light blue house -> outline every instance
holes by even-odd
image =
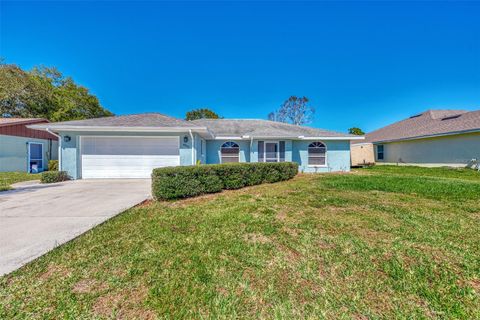
[[[299,163],[301,172],[350,171],[350,141],[364,138],[356,136],[330,131],[263,120],[206,119],[191,121],[186,121],[155,113],[141,114],[34,125],[29,128],[52,132],[60,136],[59,167],[75,179],[104,178],[149,178],[153,168],[169,166],[192,165],[199,163],[214,164],[232,162],[272,162],[293,161]]]
[[[48,169],[48,161],[57,159],[58,146],[57,137],[47,132],[29,129],[27,126],[37,124],[48,123],[48,120],[40,118],[0,118],[0,172],[22,172],[37,173]]]

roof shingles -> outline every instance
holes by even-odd
[[[137,114],[114,116],[90,119],[82,120],[77,120],[53,123],[51,127],[59,127],[57,128],[66,127],[168,127],[182,127],[189,128],[193,127],[191,122],[168,116],[158,113],[145,113],[141,114]]]
[[[308,137],[358,137],[353,135],[327,130],[276,122],[266,120],[252,119],[201,119],[192,121],[197,124],[208,127],[215,135],[220,137],[245,136],[262,138],[275,137],[285,137],[297,138],[301,136]]]
[[[402,120],[367,134],[364,142],[383,142],[418,138],[446,134],[474,131],[480,131],[480,110],[470,112],[462,110],[427,110],[419,115]]]

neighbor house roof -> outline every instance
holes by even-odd
[[[53,131],[72,131],[76,130],[81,131],[92,131],[96,130],[105,131],[183,131],[188,130],[207,131],[206,127],[201,127],[191,122],[168,116],[158,113],[145,113],[141,114],[137,114],[106,117],[82,120],[77,120],[52,123],[44,125],[36,125],[31,127],[35,129],[45,129],[47,128]]]
[[[50,122],[46,119],[42,118],[0,118],[0,135],[4,135],[22,137],[35,138],[40,139],[44,139],[57,140],[57,137],[47,132],[37,131],[39,130],[33,130],[27,127],[30,125],[40,124]]]
[[[0,126],[8,126],[21,124],[40,123],[48,122],[48,120],[43,118],[10,118],[4,117],[6,118],[0,118]]]
[[[429,110],[420,113],[367,134],[365,142],[385,142],[412,139],[416,139],[442,135],[447,135],[471,132],[480,131],[480,110],[475,111],[455,110]]]
[[[217,138],[227,137],[238,138],[293,138],[297,139],[320,138],[326,138],[359,139],[363,139],[363,137],[327,130],[289,124],[265,120],[253,119],[198,119],[191,122],[202,126],[206,126]]]

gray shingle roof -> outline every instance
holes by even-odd
[[[215,136],[226,137],[239,137],[243,136],[267,138],[270,137],[285,137],[298,138],[299,136],[310,137],[344,137],[349,138],[353,137],[358,138],[358,136],[327,130],[276,122],[266,120],[252,119],[199,119],[199,120],[190,121],[200,126],[206,126]]]
[[[44,125],[36,125],[31,127],[35,129],[42,129],[49,128],[53,130],[97,130],[110,130],[121,131],[122,128],[135,130],[144,128],[149,130],[152,129],[176,130],[191,129],[200,132],[209,132],[207,136],[211,136],[210,133],[217,137],[235,137],[284,138],[298,138],[302,136],[306,138],[312,137],[353,138],[360,138],[357,136],[327,130],[270,121],[254,119],[250,120],[246,119],[202,119],[191,121],[187,121],[171,117],[157,113],[146,113],[144,114],[139,114],[116,116],[83,120],[79,120],[51,123]]]
[[[51,126],[56,128],[67,127],[141,127],[160,127],[164,128],[173,127],[191,128],[196,126],[191,122],[168,116],[158,113],[145,113],[139,114],[113,116],[83,120],[77,120],[52,123]]]
[[[367,134],[365,142],[372,142],[391,141],[424,137],[438,135],[480,130],[480,110],[473,111],[469,112],[464,110],[427,110],[427,111],[392,124]]]

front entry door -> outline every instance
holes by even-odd
[[[268,162],[279,162],[279,156],[278,147],[278,143],[276,142],[265,142],[265,161]]]
[[[28,172],[31,173],[38,173],[43,171],[43,144],[39,143],[30,142],[28,145]]]

